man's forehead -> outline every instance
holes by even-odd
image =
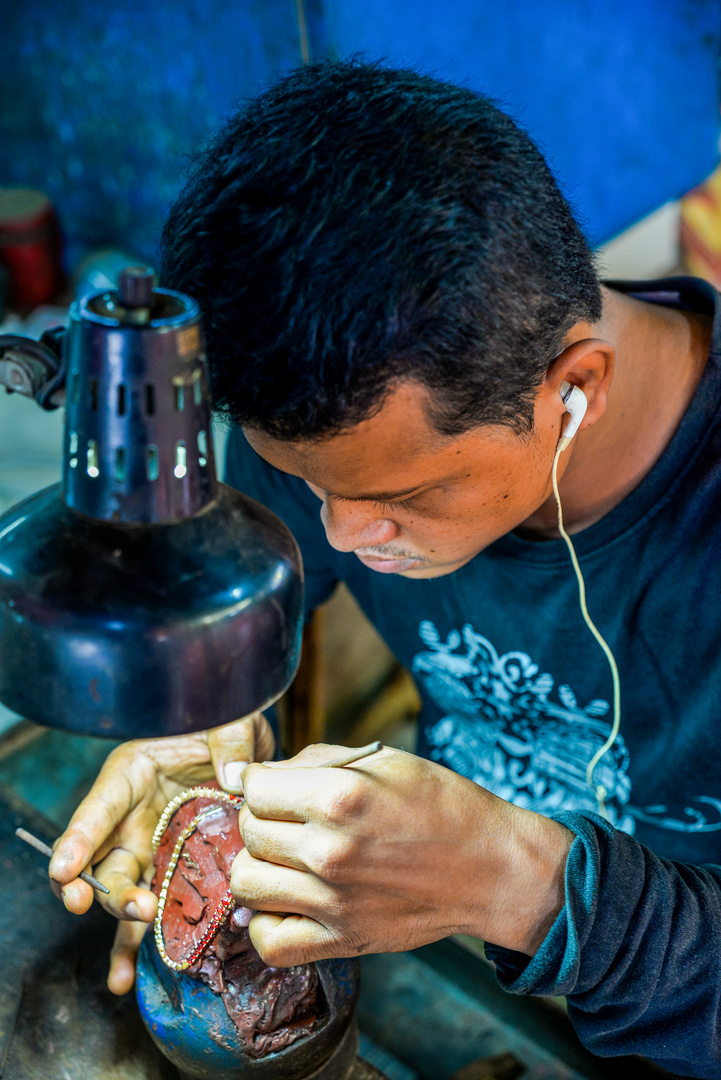
[[[437,480],[437,473],[463,454],[463,438],[456,440],[441,435],[429,421],[426,407],[428,391],[414,383],[403,383],[389,393],[382,406],[374,415],[355,426],[339,433],[318,439],[280,440],[256,429],[244,429],[248,441],[261,456],[277,467],[300,476],[331,494],[354,499],[403,497],[423,485]]]
[[[256,429],[246,429],[245,433],[252,447],[266,460],[279,469],[300,477],[327,493],[345,499],[386,501],[402,498],[427,487],[441,486],[469,473],[471,466],[482,465],[492,473],[499,467],[499,450],[502,458],[513,437],[508,428],[484,425],[456,437],[442,436],[429,421],[427,391],[417,383],[402,383],[388,395],[379,411],[353,428],[325,438],[290,441],[278,439]]]

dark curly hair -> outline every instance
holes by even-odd
[[[520,434],[532,430],[534,396],[565,334],[576,321],[600,318],[601,294],[591,252],[545,161],[528,135],[483,95],[412,72],[358,62],[331,61],[302,67],[270,88],[229,120],[195,163],[186,186],[173,205],[163,234],[162,283],[198,298],[204,316],[214,408],[236,423],[259,428],[280,439],[313,438],[340,431],[375,413],[396,380],[415,379],[428,388],[430,419],[440,433],[453,436],[481,423],[504,423]]]

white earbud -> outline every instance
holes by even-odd
[[[561,384],[560,389],[561,396],[569,416],[558,445],[559,450],[565,449],[577,432],[587,410],[588,404],[587,398],[581,389],[564,380]]]

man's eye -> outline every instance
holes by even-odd
[[[408,499],[406,500],[399,500],[393,503],[378,501],[374,501],[372,505],[377,509],[384,511],[392,511],[398,508],[412,510],[413,499]]]

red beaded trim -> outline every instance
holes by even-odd
[[[187,964],[187,967],[191,967],[201,959],[204,953],[225,922],[234,904],[232,893],[228,890],[211,918],[208,928],[200,940],[189,954],[179,962]]]

